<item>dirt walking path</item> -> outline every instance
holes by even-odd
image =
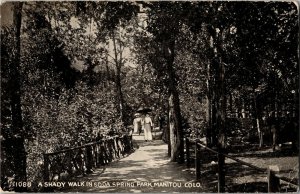
[[[134,153],[120,160],[107,165],[105,169],[97,169],[94,173],[87,176],[75,179],[85,183],[85,186],[72,187],[66,188],[64,190],[75,192],[132,192],[204,192],[201,184],[194,181],[189,171],[186,171],[185,167],[173,162],[171,162],[167,156],[167,145],[160,140],[155,140],[151,142],[144,142],[142,136],[135,137],[135,143],[138,143],[139,147]]]
[[[207,192],[217,192],[217,172],[216,170],[217,160],[210,159],[209,154],[204,154],[201,178],[197,183],[194,179],[195,177],[195,168],[186,168],[185,164],[181,165],[171,161],[167,155],[167,145],[161,140],[155,140],[151,142],[145,142],[142,135],[140,136],[134,135],[134,144],[140,146],[132,154],[117,161],[111,163],[102,168],[96,169],[93,173],[83,177],[77,177],[73,179],[73,186],[67,186],[71,181],[67,182],[65,187],[59,191],[68,192],[78,192],[133,193],[131,192],[140,193],[173,192],[177,193],[188,192],[196,192],[200,193]],[[226,162],[226,190],[230,192],[267,192],[267,174],[258,172],[252,169],[227,159]],[[282,175],[291,178],[295,176],[293,174],[300,171],[293,169],[299,166],[298,160],[296,156],[292,156],[270,155],[268,151],[264,151],[237,154],[236,157],[242,160],[262,168],[266,168],[270,165],[277,165],[280,169]],[[283,191],[291,191],[289,185],[282,187]],[[206,157],[208,161],[204,161]]]

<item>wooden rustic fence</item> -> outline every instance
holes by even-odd
[[[225,186],[226,182],[225,177],[225,158],[229,158],[234,161],[238,163],[249,167],[258,171],[266,174],[268,182],[268,192],[280,192],[280,180],[285,182],[299,190],[299,187],[297,181],[286,177],[281,176],[271,169],[270,168],[264,169],[266,168],[261,168],[246,162],[217,150],[212,149],[201,143],[199,139],[192,139],[189,137],[185,137],[186,165],[189,169],[191,166],[191,150],[193,150],[195,154],[194,153],[195,165],[195,179],[198,180],[201,178],[201,174],[202,164],[203,157],[208,157],[205,155],[203,155],[203,151],[206,150],[216,155],[218,160],[217,175],[218,173],[218,192],[225,192]],[[190,148],[195,148],[193,149]]]
[[[74,147],[51,153],[43,153],[44,161],[43,180],[46,182],[56,180],[54,181],[65,179],[63,178],[87,174],[92,172],[94,168],[97,168],[109,163],[116,159],[123,157],[132,151],[132,141],[131,136],[124,135],[118,136],[105,137],[100,140],[93,142],[80,146]]]

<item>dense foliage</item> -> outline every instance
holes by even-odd
[[[20,36],[16,35],[16,26],[1,28],[1,142],[2,146],[1,159],[1,186],[7,189],[7,179],[13,179],[16,172],[13,161],[13,139],[17,136],[12,115],[13,105],[14,72],[19,73],[20,114],[22,118],[22,133],[27,154],[27,176],[29,181],[42,180],[41,170],[43,163],[42,153],[49,152],[93,141],[97,134],[106,134],[113,129],[124,132],[131,126],[134,112],[141,106],[150,106],[156,126],[162,119],[166,142],[171,143],[171,157],[179,162],[182,158],[182,140],[184,132],[207,138],[208,145],[214,146],[220,143],[228,145],[238,142],[258,143],[257,135],[261,131],[269,135],[271,126],[275,125],[279,134],[287,131],[297,137],[299,95],[299,67],[297,53],[297,33],[299,28],[296,5],[285,2],[104,2],[26,2],[19,10],[22,14]],[[17,37],[20,41],[20,63],[15,65],[18,54]]]

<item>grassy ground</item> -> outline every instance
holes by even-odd
[[[241,160],[251,164],[260,168],[266,169],[266,172],[261,172],[254,169],[238,163],[226,157],[225,164],[225,176],[226,192],[268,192],[267,168],[270,166],[274,166],[279,169],[279,175],[289,178],[293,180],[297,183],[298,182],[299,168],[299,160],[298,153],[293,153],[286,151],[278,151],[274,152],[271,148],[265,148],[259,149],[251,149],[251,151],[244,151],[237,153],[229,154]],[[201,152],[206,157],[202,159],[202,174],[201,179],[202,185],[206,185],[206,192],[217,192],[217,156],[206,151]],[[295,192],[298,190],[291,185],[281,180],[281,192]],[[195,176],[195,170],[196,169],[192,168],[189,170],[192,176]]]

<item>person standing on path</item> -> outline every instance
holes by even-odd
[[[135,134],[139,133],[140,136],[142,125],[141,127],[142,123],[142,117],[141,119],[140,114],[137,113],[134,115],[135,117],[133,121],[134,131]]]
[[[153,127],[153,124],[152,119],[151,119],[149,114],[145,114],[147,115],[145,116],[143,124],[144,132],[145,141],[152,141],[152,135],[151,131]]]

